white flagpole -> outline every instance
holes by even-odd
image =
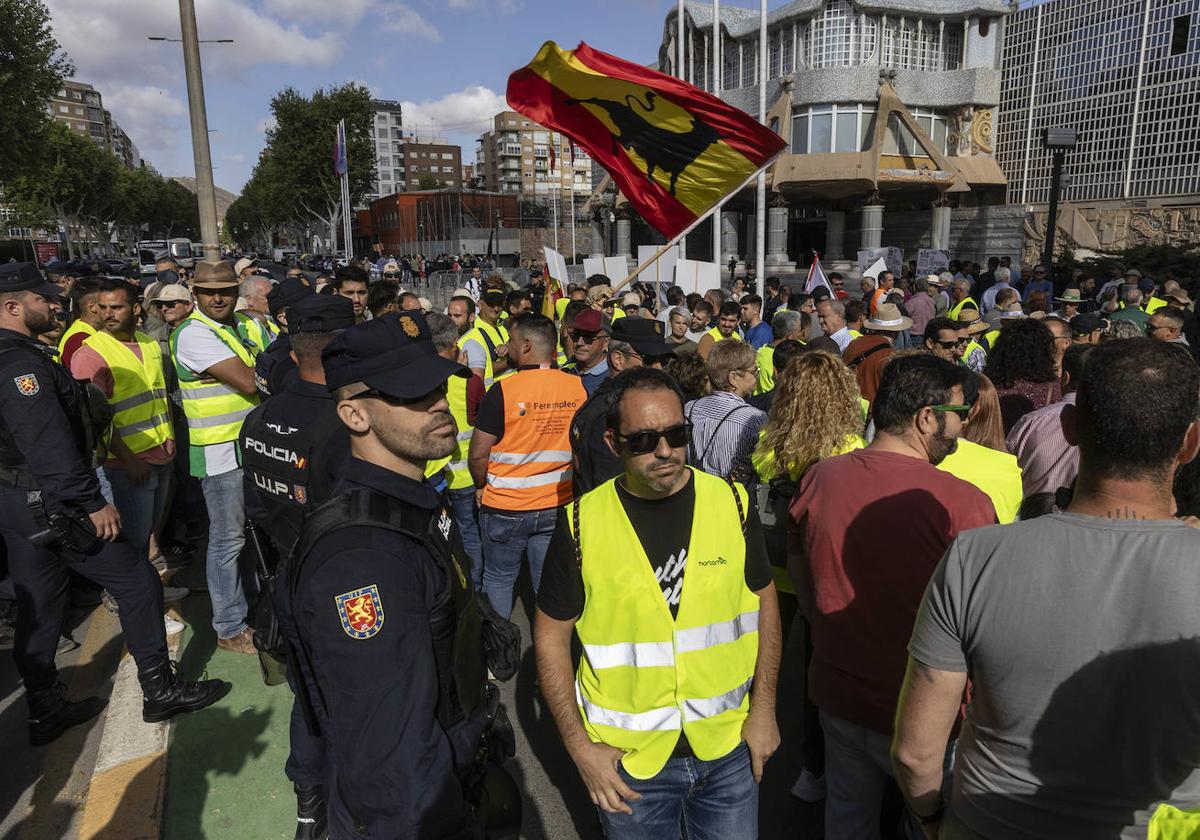
[[[685,39],[684,10],[684,0],[678,0],[677,9],[676,44],[677,45],[676,72],[677,77],[686,81],[684,37]],[[679,244],[679,258],[686,259],[686,240],[681,240]]]
[[[721,55],[720,10],[720,0],[713,0],[713,17],[711,42],[712,76],[712,93],[719,98],[721,87],[720,65]],[[712,213],[713,260],[717,268],[718,279],[722,276],[723,270],[721,263],[721,219],[719,213]]]
[[[571,242],[573,263],[577,261],[576,225],[576,220],[575,213],[576,209],[574,192],[572,183],[571,193],[570,194],[572,207],[571,220]]]
[[[756,204],[756,253],[755,257],[756,275],[756,294],[763,298],[764,292],[766,221],[767,206],[766,199],[766,180],[765,169],[758,174]],[[767,0],[760,0],[758,75],[759,113],[758,118],[761,123],[766,124],[767,47]]]

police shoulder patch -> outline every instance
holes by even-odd
[[[335,602],[343,629],[349,637],[360,640],[371,638],[380,631],[384,622],[384,612],[377,585],[370,585],[344,593],[335,597]]]
[[[36,396],[40,391],[40,384],[34,372],[13,377],[19,393],[24,396]]]

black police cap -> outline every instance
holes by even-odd
[[[390,313],[358,324],[337,335],[324,350],[322,356],[327,386],[330,391],[360,382],[389,396],[406,399],[419,398],[441,385],[451,376],[470,377],[469,368],[437,355],[427,323],[419,312]]]
[[[660,320],[643,318],[634,316],[618,319],[611,324],[611,340],[628,343],[644,357],[662,356],[672,354],[673,348],[665,343],[665,324]]]
[[[355,319],[352,302],[347,298],[340,296],[321,296],[309,292],[290,306],[287,315],[289,333],[318,332],[347,329],[355,325]]]
[[[30,291],[45,297],[56,298],[63,294],[63,288],[50,282],[45,279],[34,263],[30,262],[7,263],[0,267],[0,293]]]
[[[301,300],[314,295],[316,287],[305,277],[288,277],[273,286],[266,296],[269,311],[272,316],[276,316],[284,309],[293,306]]]

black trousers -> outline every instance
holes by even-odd
[[[0,533],[7,547],[9,569],[15,589],[18,610],[15,630],[14,659],[27,690],[39,690],[52,684],[57,676],[55,655],[69,600],[69,571],[75,571],[109,591],[119,606],[119,617],[126,643],[140,672],[161,662],[168,657],[165,635],[163,589],[156,571],[136,545],[119,540],[105,545],[98,554],[72,563],[53,551],[33,545],[27,538],[37,531],[24,491],[0,486]]]

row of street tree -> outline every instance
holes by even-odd
[[[357,204],[370,189],[376,176],[374,133],[374,112],[369,91],[360,84],[352,83],[320,90],[307,97],[291,87],[280,92],[270,101],[274,125],[266,132],[266,144],[240,197],[228,209],[225,220],[227,234],[243,249],[268,251],[278,236],[286,236],[291,243],[303,243],[306,251],[314,235],[336,241],[341,221],[340,182],[334,168],[334,149],[337,123],[346,120],[348,170],[351,206]]]
[[[96,243],[106,252],[113,237],[130,244],[142,238],[195,237],[199,229],[196,199],[185,187],[148,169],[127,170],[115,156],[88,137],[74,132],[48,114],[48,101],[75,71],[51,32],[48,10],[40,0],[0,0],[0,55],[4,59],[0,74],[0,149],[0,199],[14,212],[10,225],[35,230],[64,230],[69,259],[77,257],[77,241]]]

